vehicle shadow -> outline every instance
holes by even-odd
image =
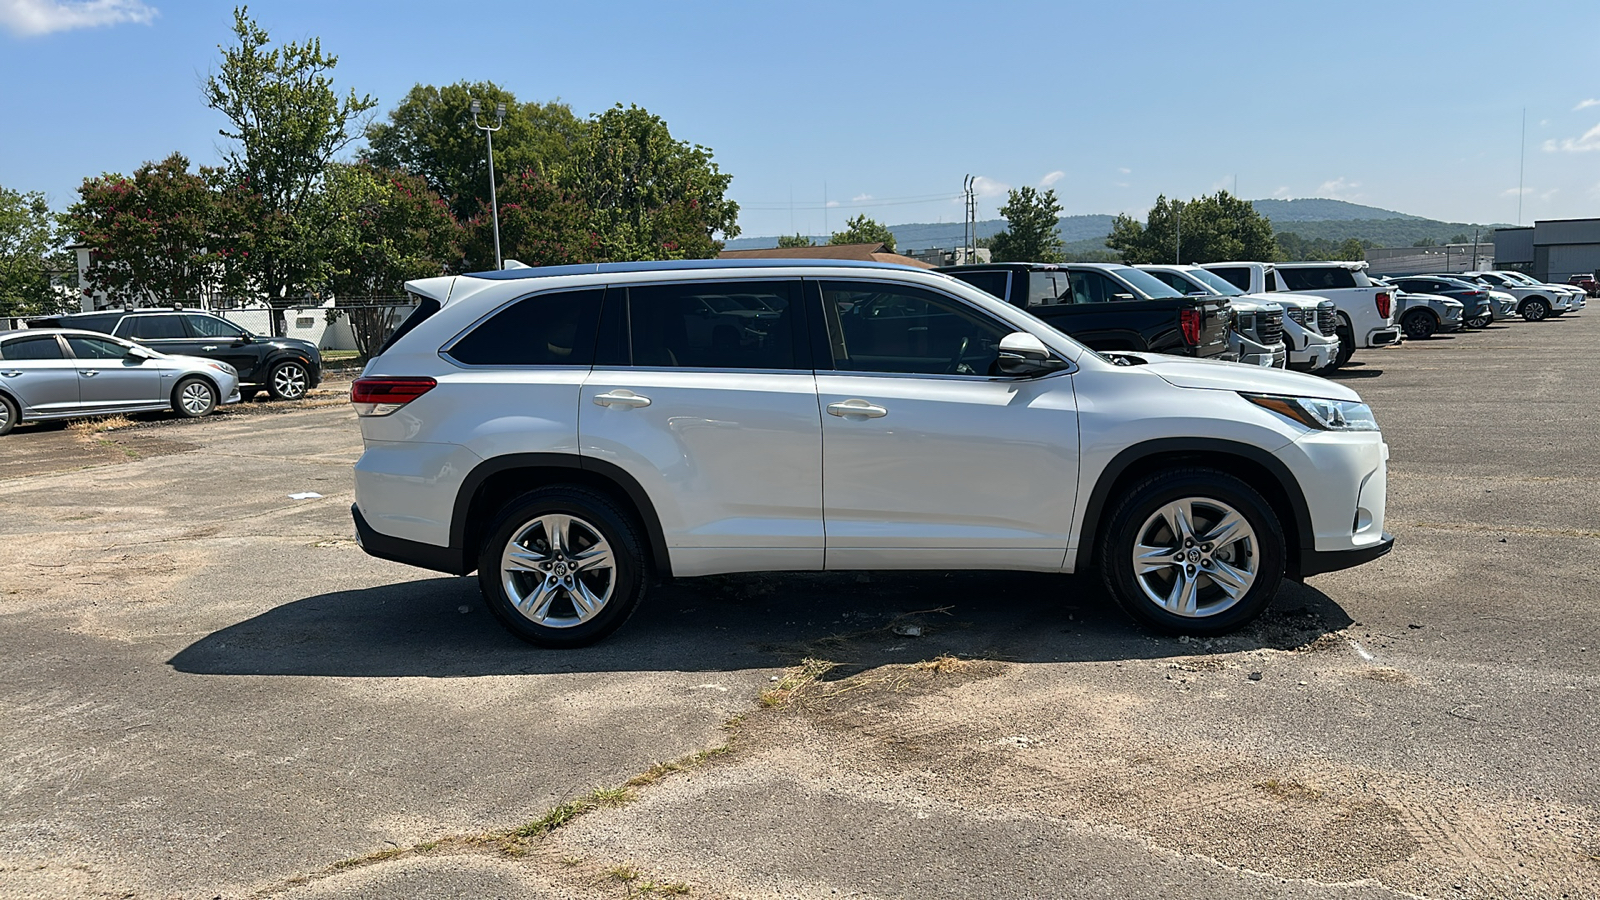
[[[1364,363],[1351,362],[1340,368],[1322,376],[1333,380],[1373,378],[1381,376],[1385,370],[1378,368],[1366,368]]]
[[[515,639],[486,611],[474,578],[437,578],[315,596],[288,603],[205,636],[168,660],[173,669],[190,674],[440,678],[589,671],[723,671],[792,665],[808,657],[838,662],[837,677],[889,663],[910,663],[947,654],[1025,662],[1102,661],[1301,647],[1351,624],[1350,616],[1324,593],[1287,581],[1272,606],[1257,622],[1234,634],[1200,641],[1155,634],[1136,625],[1118,610],[1095,578],[1007,572],[949,573],[794,573],[683,579],[652,591],[629,624],[597,646],[573,650],[545,650]]]

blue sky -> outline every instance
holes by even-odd
[[[1600,2],[1167,3],[441,3],[272,0],[251,4],[251,14],[278,40],[316,36],[340,59],[337,83],[376,96],[385,112],[414,84],[493,79],[526,100],[562,99],[583,115],[619,102],[639,104],[664,117],[677,137],[709,146],[732,180],[745,237],[840,227],[846,216],[863,211],[886,223],[959,220],[962,177],[981,175],[980,217],[993,217],[1008,186],[1051,184],[1069,213],[1144,212],[1158,193],[1186,197],[1236,185],[1243,197],[1334,197],[1452,221],[1516,222],[1521,119],[1527,108],[1526,171],[1521,219],[1600,215]],[[46,192],[57,207],[69,205],[82,178],[182,151],[198,164],[216,162],[220,118],[201,102],[199,84],[229,38],[230,6],[169,0],[0,0],[0,186]]]

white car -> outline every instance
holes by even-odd
[[[1543,284],[1522,273],[1509,271],[1474,271],[1465,274],[1487,283],[1495,289],[1513,295],[1517,301],[1516,312],[1527,321],[1540,321],[1553,315],[1560,315],[1572,308],[1573,294],[1563,286]]]
[[[214,360],[161,353],[120,338],[82,330],[47,328],[0,332],[0,436],[6,435],[22,422],[166,410],[188,417],[208,416],[218,406],[240,401],[239,378],[232,365]]]
[[[1331,368],[1337,358],[1339,343],[1336,333],[1336,307],[1331,300],[1292,293],[1248,294],[1231,282],[1198,265],[1164,265],[1147,264],[1138,266],[1183,293],[1203,293],[1226,296],[1236,305],[1241,299],[1276,304],[1283,308],[1282,337],[1287,349],[1287,367],[1303,371],[1317,372]]]
[[[1389,552],[1393,539],[1383,531],[1388,449],[1369,408],[1347,386],[1284,370],[1155,354],[1093,352],[1030,314],[949,276],[895,265],[795,260],[713,260],[525,268],[410,282],[420,305],[351,388],[365,448],[355,467],[357,537],[371,555],[458,575],[474,571],[490,608],[517,636],[547,646],[575,646],[596,641],[623,624],[654,579],[756,571],[911,569],[1009,569],[1064,573],[1096,569],[1112,595],[1137,619],[1156,628],[1206,634],[1238,628],[1264,610],[1282,581],[1360,564]],[[700,335],[689,326],[706,301],[741,296],[772,312],[733,336]]]

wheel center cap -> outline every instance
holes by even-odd
[[[1202,556],[1198,549],[1190,549],[1187,554],[1188,558],[1191,562],[1198,562]]]
[[[558,562],[555,567],[557,573],[562,575],[566,574],[568,567],[564,562]]]

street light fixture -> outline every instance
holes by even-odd
[[[470,105],[474,127],[485,132],[488,143],[488,157],[492,220],[497,271],[503,267],[501,252],[493,155],[492,135],[503,126],[507,105],[503,102],[497,103],[496,109],[497,123],[492,126],[482,124],[478,121],[482,106],[478,99],[472,99]]]

